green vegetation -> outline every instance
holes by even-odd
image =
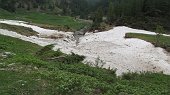
[[[0,86],[0,95],[24,95],[22,94],[32,95],[80,95],[78,94],[85,95],[127,95],[131,94],[138,95],[170,95],[169,89],[170,85],[168,81],[170,80],[170,76],[161,74],[162,73],[155,74],[151,73],[135,74],[130,74],[132,73],[125,74],[121,77],[116,77],[115,70],[110,70],[93,67],[80,63],[85,58],[74,54],[66,55],[68,54],[63,54],[60,50],[56,51],[52,51],[51,49],[54,45],[50,45],[43,47],[41,47],[35,44],[6,36],[0,35],[0,81],[1,81]],[[4,52],[10,52],[10,54],[7,54],[5,57],[1,55],[6,53]],[[63,58],[68,61],[62,61]]]
[[[64,15],[65,16],[71,16],[75,18],[88,19],[93,20],[94,24],[92,25],[92,29],[95,30],[102,30],[98,27],[100,27],[100,22],[96,23],[96,19],[100,18],[99,19],[104,17],[103,22],[113,26],[128,26],[134,28],[143,29],[152,31],[154,30],[156,25],[162,25],[165,29],[165,30],[169,32],[170,28],[170,1],[168,0],[0,0],[0,8],[1,8],[10,12],[13,12],[18,14],[18,10],[23,10],[25,13],[26,11],[33,12],[39,12],[37,13],[33,13],[33,14],[37,16],[31,16],[31,18],[26,18],[25,20],[29,21],[28,19],[34,23],[38,23],[41,27],[45,27],[54,29],[58,29],[67,31],[72,30],[77,30],[84,27],[84,23],[78,20],[75,21],[73,18],[67,17],[62,17]],[[53,14],[53,15],[53,16],[46,17],[46,15],[40,15],[39,13],[48,13]],[[101,11],[99,12],[104,14],[96,16],[96,11]],[[23,13],[22,16],[16,16],[20,19],[23,18],[23,17]],[[8,15],[4,16],[2,17],[12,17]],[[30,12],[27,16],[33,15]],[[63,15],[62,16],[55,16],[54,15],[59,15]],[[60,19],[62,20],[60,23]],[[1,16],[1,11],[0,14]]]
[[[159,43],[157,42],[158,38],[157,40],[157,35],[149,35],[145,34],[131,33],[127,33],[125,37],[128,38],[137,38],[150,42],[156,46],[164,48],[168,51],[170,51],[170,37],[168,36],[159,35]]]
[[[0,35],[0,95],[170,95],[170,76],[159,73],[150,73],[148,72],[139,74],[133,73],[124,74],[120,77],[117,77],[114,70],[103,69],[99,67],[93,67],[82,63],[84,57],[73,53],[68,55],[63,53],[60,50],[52,51],[53,45],[42,47],[35,44],[11,37]],[[102,30],[109,29],[110,25],[122,25],[149,30],[153,30],[157,24],[164,26],[166,31],[170,29],[170,25],[169,20],[170,12],[169,8],[170,4],[169,0],[0,0],[0,19],[7,19],[27,21],[31,24],[37,25],[41,27],[60,30],[67,31],[76,31],[90,25],[90,23],[78,18],[92,19],[94,23],[93,22],[92,28],[93,30],[97,29]],[[162,32],[162,27],[157,28],[158,35],[151,35],[130,33],[126,34],[126,38],[139,38],[150,42],[157,46],[163,47],[170,52],[170,37],[160,35]],[[37,35],[32,29],[12,25],[0,24],[0,28],[16,32],[26,36]]]
[[[165,31],[169,32],[170,28],[170,22],[169,24],[170,16],[170,11],[169,9],[170,5],[170,1],[168,0],[98,0],[101,2],[95,6],[99,6],[95,8],[95,12],[97,8],[101,8],[102,6],[102,10],[104,14],[103,16],[107,18],[108,19],[102,21],[105,22],[108,24],[118,26],[126,26],[139,29],[143,29],[152,31],[155,30],[156,25],[160,25],[164,27],[165,29]],[[94,14],[94,18],[96,18],[95,13],[92,14]],[[96,22],[93,19],[94,23]],[[95,28],[98,29],[98,27]],[[101,15],[97,15],[99,16]],[[100,17],[96,17],[98,18]]]
[[[51,45],[48,45],[46,46],[40,50],[36,52],[36,55],[43,60],[49,61],[53,61],[62,63],[67,64],[78,63],[82,61],[83,59],[84,61],[84,56],[80,56],[76,54],[73,53],[69,55],[67,54],[62,53],[60,50],[54,51],[51,49],[55,46]]]
[[[95,13],[93,20],[93,23],[92,28],[94,28],[94,30],[100,27],[100,23],[102,22],[103,13],[102,8],[98,8],[96,12]]]
[[[15,53],[24,54],[22,53],[28,54],[32,54],[36,52],[40,47],[41,49],[41,47],[35,44],[29,43],[31,42],[27,42],[14,38],[13,38],[6,36],[0,35],[0,50],[3,51],[1,50],[5,51],[9,51]]]
[[[166,34],[164,32],[164,28],[163,27],[158,25],[156,28],[156,34],[157,32],[156,37],[156,41],[155,45],[158,46],[163,42],[160,42],[160,39],[163,34]]]
[[[88,25],[89,25],[89,23],[82,20],[76,19],[72,17],[66,16],[59,16],[52,14],[43,13],[37,12],[29,12],[21,11],[21,10],[14,13],[11,13],[4,10],[0,9],[0,19],[5,19],[20,20],[29,22],[29,23],[37,25],[41,27],[53,29],[67,31],[74,31],[79,30],[83,28]]]
[[[30,28],[28,28],[21,26],[11,25],[0,23],[0,29],[5,29],[9,31],[16,31],[14,32],[18,33],[22,35],[29,36],[36,36],[38,33]]]
[[[35,10],[39,12],[46,12],[55,14],[66,15],[76,16],[80,16],[80,18],[88,17],[88,16],[84,14],[86,14],[91,10],[88,8],[95,4],[91,4],[90,5],[91,1],[92,0],[11,0],[13,1],[9,0],[0,0],[0,8],[7,10],[11,12],[14,12],[18,10],[19,9],[23,9],[29,11]],[[96,0],[92,1],[92,2],[97,1],[99,0]]]

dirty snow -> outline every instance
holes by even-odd
[[[36,37],[37,36],[28,37],[18,34],[12,31],[9,31],[0,29],[0,34],[6,35],[17,38],[27,41],[35,43],[39,45],[44,46],[50,44],[55,44],[54,50],[55,50],[59,49],[65,53],[67,53],[74,52],[74,53],[86,56],[84,63],[95,63],[96,59],[100,58],[105,64],[104,63],[104,68],[110,68],[117,69],[117,75],[121,75],[122,73],[131,72],[139,72],[146,71],[157,72],[161,72],[161,71],[165,74],[169,74],[170,76],[170,55],[164,49],[160,48],[155,48],[151,43],[138,39],[125,39],[124,37],[126,33],[139,33],[155,35],[155,34],[156,33],[147,31],[134,29],[130,28],[124,26],[116,27],[108,31],[97,33],[88,33],[84,36],[79,39],[79,44],[77,45],[75,39],[74,41],[73,34],[70,32],[63,32],[61,31],[44,29],[37,26],[31,25],[25,22],[20,21],[8,20],[0,20],[0,23],[4,23],[14,25],[22,26],[31,28],[37,32],[41,35],[45,35],[49,36],[54,34],[57,35],[61,34],[64,35],[63,38],[56,39],[44,38],[39,38],[42,36]]]
[[[125,34],[130,32],[133,33],[141,33],[154,35],[155,33],[142,30],[138,30],[122,26],[120,27],[116,27],[113,29],[109,31],[102,32],[93,34],[88,34],[81,38],[80,37],[80,42],[77,48],[78,52],[78,54],[81,54],[87,56],[86,61],[90,62],[88,61],[94,62],[94,60],[98,57],[102,60],[104,60],[106,64],[104,66],[105,68],[109,68],[109,67],[117,69],[117,74],[119,75],[123,73],[124,72],[130,72],[128,71],[135,72],[147,71],[158,72],[162,71],[166,74],[170,74],[170,65],[168,60],[170,57],[163,49],[159,48],[155,48],[152,44],[142,40],[138,39],[126,39],[124,38]]]
[[[29,25],[29,23],[23,21],[9,20],[4,20],[0,19],[0,23],[3,23],[11,25],[23,26],[26,27],[31,28],[38,33],[39,33],[38,35],[40,36],[36,37],[38,36],[33,36],[27,37],[12,31],[11,31],[0,29],[0,34],[1,34],[17,38],[21,39],[25,41],[27,41],[38,44],[38,45],[45,46],[51,44],[53,44],[59,46],[57,47],[62,49],[64,53],[68,53],[71,51],[68,51],[68,47],[73,47],[71,46],[75,45],[76,41],[74,41],[74,37],[72,32],[64,32],[56,30],[53,30],[41,28],[37,26],[31,25]],[[50,39],[51,36],[58,38],[61,38],[59,39]]]

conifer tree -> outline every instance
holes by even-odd
[[[114,10],[114,6],[112,1],[110,0],[109,3],[108,14],[107,19],[108,17],[108,22],[111,23],[113,23],[115,17]]]

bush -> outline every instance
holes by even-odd
[[[48,45],[44,47],[36,53],[37,56],[44,60],[49,60],[50,61],[51,59],[51,62],[53,57],[57,57],[63,55],[64,55],[60,50],[54,51],[52,50],[53,46],[54,45]]]
[[[122,75],[122,79],[128,80],[132,80],[137,76],[140,74],[134,73],[126,73]]]
[[[71,55],[66,55],[66,56],[62,62],[63,63],[68,64],[72,64],[79,63],[84,60],[84,58],[86,57],[82,56],[72,53]]]
[[[59,70],[63,70],[69,72],[78,74],[92,77],[97,79],[101,81],[104,81],[108,83],[114,83],[116,81],[116,77],[115,70],[111,70],[99,68],[93,67],[87,65],[82,63],[78,64],[69,64],[59,63],[61,64],[57,63],[53,63],[53,64],[50,65],[52,66],[48,66],[49,69],[55,71],[59,69]]]
[[[58,71],[45,73],[46,72],[42,72],[39,74],[37,75],[41,75],[43,78],[44,79],[50,80],[50,83],[52,83],[51,90],[52,93],[56,95],[92,95],[95,90],[98,89],[101,91],[98,94],[106,93],[110,88],[110,86],[108,86],[105,82],[99,81],[97,79],[87,76],[71,73],[63,71],[59,71],[61,70]]]
[[[40,56],[41,55],[42,55],[46,52],[51,51],[54,46],[52,45],[48,45],[44,47],[36,53],[36,54]]]

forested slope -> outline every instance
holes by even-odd
[[[89,4],[87,0],[0,0],[0,7],[11,12],[14,12],[19,9],[29,10],[27,11],[33,10],[37,11],[52,12],[58,14],[69,15],[73,15],[73,16],[77,15],[81,15],[82,16],[86,14],[88,14],[88,10],[87,9],[89,8]]]
[[[116,25],[123,25],[131,27],[136,28],[144,29],[153,31],[157,25],[160,25],[164,27],[166,31],[170,31],[170,25],[169,20],[170,22],[170,1],[168,0],[0,0],[0,7],[11,12],[14,12],[18,10],[36,11],[41,12],[52,13],[58,15],[66,15],[75,17],[79,17],[85,19],[90,19],[94,21],[94,23],[93,27],[98,30],[98,27],[102,27],[100,24],[101,22],[106,22],[104,23],[118,26]],[[107,18],[103,21],[103,17]]]
[[[106,22],[111,24],[118,25],[122,25],[131,26],[129,27],[144,29],[154,31],[156,26],[159,25],[163,26],[168,32],[170,29],[170,22],[169,24],[170,18],[170,8],[169,10],[170,5],[170,1],[168,0],[100,0],[102,1],[97,4],[99,11],[97,11],[94,17],[95,19],[93,20],[97,22],[95,23],[100,23],[102,18],[100,17],[105,16],[107,17],[107,21]],[[103,14],[98,17],[98,12],[101,13],[102,10],[103,12]]]

